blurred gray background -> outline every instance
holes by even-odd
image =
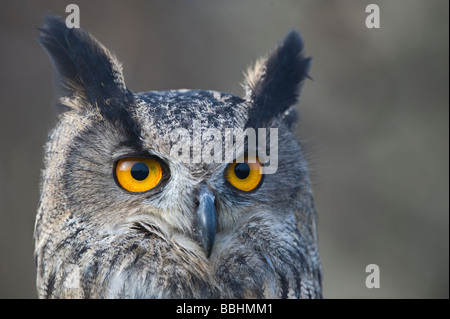
[[[32,235],[39,194],[39,180],[42,167],[43,145],[57,118],[51,104],[55,96],[53,83],[54,75],[50,61],[35,39],[44,14],[49,12],[64,16],[67,3],[78,3],[81,11],[81,24],[116,54],[123,63],[128,87],[135,91],[181,88],[201,88],[241,94],[242,73],[256,58],[274,47],[292,27],[298,29],[304,37],[307,54],[313,57],[311,73],[313,80],[305,84],[299,106],[301,113],[300,137],[308,149],[319,216],[320,251],[324,269],[324,297],[332,298],[449,298],[449,4],[448,0],[368,1],[355,0],[339,1],[263,1],[259,0],[207,1],[191,0],[161,1],[60,1],[0,0],[0,298],[36,298]],[[365,28],[365,6],[377,2],[381,11],[381,29]],[[376,263],[381,269],[381,288],[369,290],[365,287],[366,265]]]

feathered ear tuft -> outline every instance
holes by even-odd
[[[245,97],[249,104],[249,112],[248,121],[246,127],[254,127],[252,128],[264,127],[274,118],[282,115],[293,105],[297,102],[301,86],[309,71],[311,58],[305,58],[303,54],[303,42],[299,34],[295,31],[291,31],[284,40],[283,44],[276,49],[268,58],[258,60],[253,68],[248,71],[243,85],[245,90]]]
[[[59,76],[59,87],[61,92],[60,103],[67,107],[79,110],[88,104],[98,106],[107,103],[113,99],[123,98],[128,92],[126,88],[120,63],[104,46],[88,33],[81,29],[67,28],[64,21],[60,18],[53,16],[46,16],[44,27],[39,29],[41,33],[38,39],[49,55]]]

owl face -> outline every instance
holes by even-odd
[[[292,129],[295,105],[301,83],[307,75],[310,60],[302,56],[303,43],[296,33],[289,34],[283,44],[267,58],[259,61],[248,73],[244,84],[245,96],[241,98],[227,93],[198,90],[177,90],[134,93],[126,87],[120,65],[107,49],[81,29],[68,29],[59,18],[48,17],[39,40],[51,57],[59,76],[61,113],[47,145],[40,204],[35,225],[36,262],[38,269],[38,292],[40,297],[216,298],[271,297],[321,297],[321,287],[314,210],[306,162]],[[264,174],[265,163],[255,155],[250,156],[250,141],[245,130],[277,128],[277,171],[272,174]],[[234,146],[232,160],[205,161],[212,140],[225,154],[226,131],[235,133],[230,140]],[[212,129],[225,134],[211,138],[207,131]],[[180,152],[188,155],[180,160]]]

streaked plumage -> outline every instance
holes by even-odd
[[[67,29],[63,21],[54,17],[47,17],[39,39],[51,58],[59,76],[61,113],[56,128],[52,131],[45,149],[45,168],[42,174],[41,197],[35,225],[35,251],[38,294],[43,298],[321,298],[321,267],[317,248],[316,216],[307,165],[292,128],[299,89],[308,72],[310,60],[304,57],[302,40],[296,32],[291,32],[284,41],[268,58],[262,59],[248,72],[244,83],[245,95],[241,97],[219,92],[196,90],[151,91],[142,93],[134,93],[126,87],[121,66],[113,55],[96,40],[82,29]],[[259,188],[251,192],[243,192],[231,186],[223,177],[228,163],[182,163],[173,159],[170,153],[173,144],[166,134],[174,128],[185,128],[192,133],[194,120],[220,130],[227,128],[278,128],[278,172],[266,176]],[[144,193],[132,194],[119,187],[113,173],[115,162],[125,156],[151,156],[158,158],[164,165],[164,180],[161,185]],[[199,206],[212,205],[217,217],[214,239],[207,255],[202,231],[209,225],[200,225],[197,217]],[[206,192],[210,196],[206,205],[201,196]]]

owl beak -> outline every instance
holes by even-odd
[[[197,210],[197,214],[199,229],[199,234],[202,244],[204,250],[207,258],[209,258],[211,254],[214,243],[215,236],[217,229],[217,214],[216,209],[214,203],[215,198],[214,196],[206,185],[202,185],[198,196],[199,204]]]

